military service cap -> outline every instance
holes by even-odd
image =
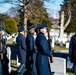
[[[4,30],[4,28],[0,27],[0,31]]]
[[[19,28],[18,32],[20,32],[24,31],[24,28]]]
[[[39,25],[38,28],[38,29],[42,29],[48,26],[46,25],[48,24],[41,24],[43,25]]]
[[[73,27],[76,29],[76,26]]]
[[[29,30],[33,28],[36,28],[32,25],[28,27],[28,31]]]

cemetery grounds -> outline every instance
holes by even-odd
[[[12,59],[11,61],[11,65],[12,69],[11,75],[15,75],[15,72],[18,67],[17,62],[17,61]],[[66,46],[58,46],[54,45],[56,46],[52,49],[55,50],[68,50],[68,49],[64,47]],[[66,71],[68,75],[74,75],[72,69],[67,69],[67,71]],[[8,40],[7,44],[13,44],[12,40],[13,42],[13,38],[9,40]],[[13,48],[12,50],[14,50]]]

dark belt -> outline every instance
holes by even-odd
[[[37,52],[37,54],[38,54],[47,55],[42,52]]]

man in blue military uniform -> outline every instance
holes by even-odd
[[[76,75],[76,34],[72,36],[70,41],[69,48],[69,54],[70,60],[73,64],[73,67],[74,75]],[[76,27],[75,28],[76,30]]]
[[[45,36],[47,32],[47,24],[43,24],[39,26],[38,25],[39,33],[37,36],[36,40],[37,52],[38,50],[37,57],[37,75],[52,75],[51,72],[50,65],[48,57],[50,57],[52,55],[52,51],[49,49],[49,45],[47,40]]]
[[[36,68],[36,52],[37,48],[36,48],[34,35],[35,31],[35,29],[33,25],[32,25],[28,27],[28,33],[26,38],[27,52],[27,60],[26,64],[28,71],[31,71],[29,75],[37,75]]]
[[[21,64],[17,70],[17,72],[23,74],[25,71],[26,58],[26,43],[24,31],[24,28],[19,28],[18,33],[19,31],[19,33],[16,39],[18,49],[19,53],[18,58],[19,56],[19,61]]]
[[[0,28],[0,75],[8,75],[9,74],[8,69],[8,62],[9,62],[7,57],[6,54],[7,54],[6,47],[6,40],[5,35],[6,37],[4,30],[4,28]]]

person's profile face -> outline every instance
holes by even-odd
[[[42,31],[45,35],[47,33],[47,29],[45,28],[43,28]]]
[[[19,33],[23,35],[24,35],[24,31],[23,31],[21,32]]]
[[[47,32],[47,28],[46,27],[42,29],[40,29],[40,33],[41,32],[44,34],[48,33]]]
[[[5,33],[3,30],[2,32],[3,36]]]
[[[3,31],[4,30],[0,31],[0,34],[4,35],[6,33]]]
[[[45,27],[44,29],[44,34],[46,34],[47,33],[47,29]]]
[[[35,32],[35,29],[33,28],[28,31],[32,34],[36,33]]]

